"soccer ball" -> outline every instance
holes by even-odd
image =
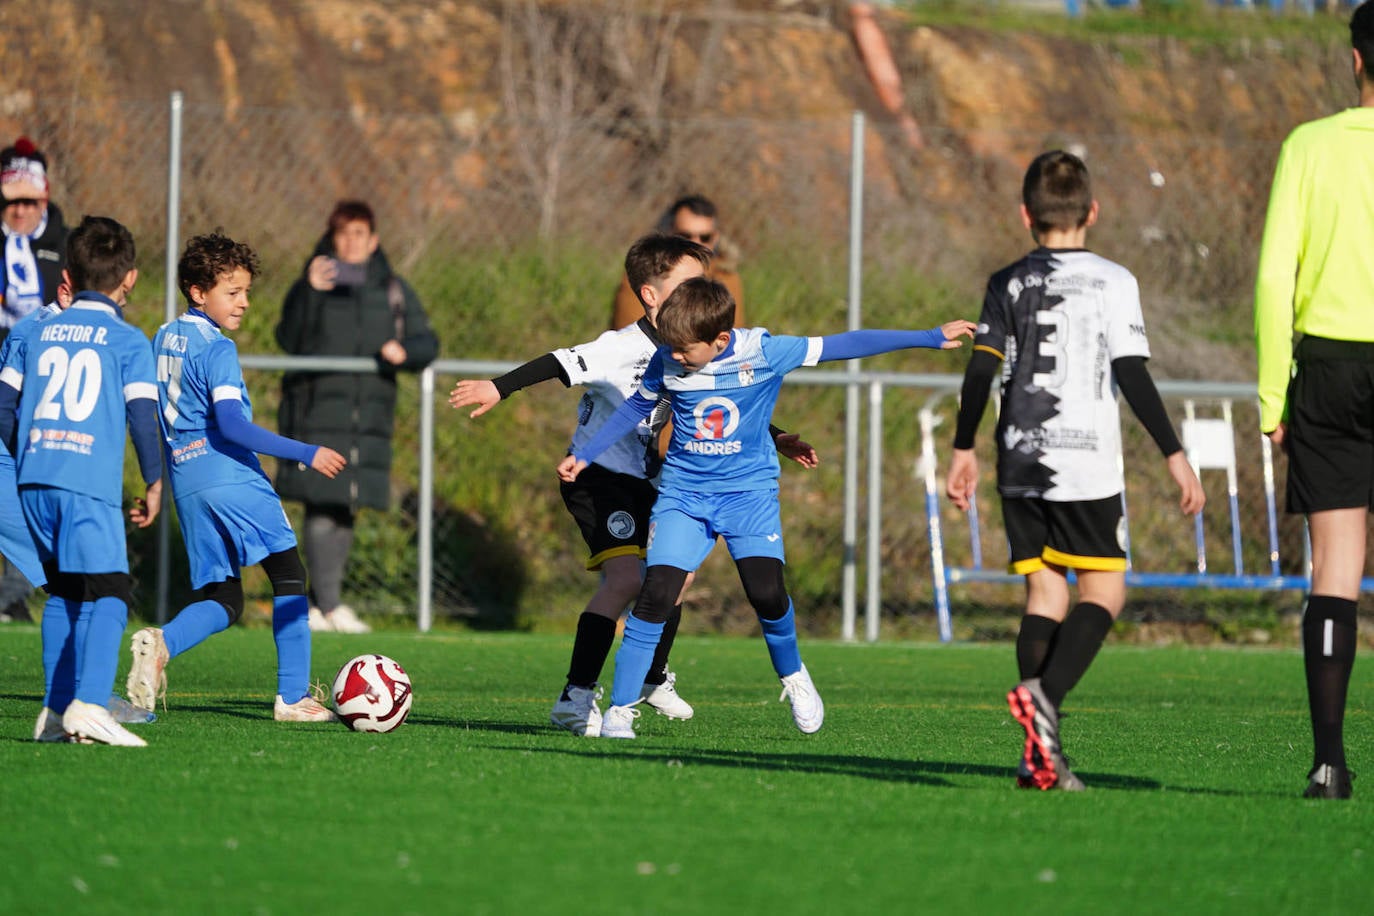
[[[334,679],[332,691],[333,706],[339,717],[349,729],[362,732],[385,733],[394,730],[404,722],[410,709],[412,700],[411,682],[403,668],[391,658],[376,654],[356,656],[343,665]]]

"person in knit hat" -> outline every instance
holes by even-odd
[[[28,137],[20,137],[13,145],[0,150],[0,228],[3,232],[3,272],[0,276],[0,342],[20,319],[56,298],[65,265],[67,230],[59,208],[50,202],[46,158]]]

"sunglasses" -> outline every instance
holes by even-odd
[[[6,198],[4,201],[4,207],[18,207],[25,206],[38,207],[42,205],[43,200],[36,198],[16,198],[12,199]]]
[[[703,233],[695,233],[683,231],[677,231],[675,234],[683,238],[696,242],[700,244],[709,246],[716,240],[717,232]]]

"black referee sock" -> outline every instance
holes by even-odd
[[[598,681],[614,641],[617,621],[592,612],[584,611],[579,618],[567,682],[572,685],[586,688]]]
[[[663,630],[648,673],[645,679],[646,684],[656,686],[665,682],[667,678],[667,667],[668,659],[681,619],[682,607],[680,603],[674,606],[666,619]]]
[[[1104,607],[1081,601],[1070,612],[1059,628],[1053,649],[1045,663],[1041,679],[1041,687],[1046,697],[1058,709],[1069,691],[1075,686],[1086,672],[1102,645],[1113,624],[1113,617]]]
[[[1348,685],[1356,651],[1357,622],[1355,601],[1325,595],[1313,595],[1308,598],[1302,620],[1303,649],[1314,743],[1314,766],[1324,764],[1346,767],[1343,739],[1343,723]]]
[[[1061,625],[1060,622],[1040,615],[1026,614],[1022,618],[1016,644],[1016,655],[1020,679],[1025,680],[1041,676],[1047,658],[1053,650],[1055,639]]]

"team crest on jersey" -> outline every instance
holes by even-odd
[[[606,525],[609,533],[618,540],[625,540],[630,538],[634,535],[636,528],[635,520],[629,512],[622,510],[618,510],[609,516]]]
[[[746,362],[741,364],[738,373],[738,377],[740,385],[746,387],[752,385],[754,380],[754,369],[751,363]]]

